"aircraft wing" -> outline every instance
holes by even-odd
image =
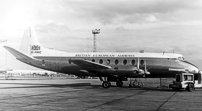
[[[113,68],[110,66],[101,64],[87,60],[79,58],[75,58],[77,59],[71,59],[71,63],[72,62],[80,67],[85,69],[88,70],[103,69],[109,69]]]

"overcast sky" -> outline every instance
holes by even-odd
[[[140,50],[145,50],[145,52],[173,52],[183,54],[187,60],[202,68],[202,0],[126,0],[59,0],[0,0],[0,40],[8,40],[7,44],[19,48],[25,27],[30,25],[34,27],[38,36],[40,43],[46,47],[71,52],[89,52],[93,50],[93,40],[92,29],[101,29],[100,33],[97,37],[97,51],[104,52],[137,52]],[[7,56],[7,68],[18,69],[33,69],[24,63],[18,62],[8,51]],[[6,43],[1,41],[0,46],[0,69],[6,68],[6,52],[3,47]]]

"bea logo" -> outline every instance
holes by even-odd
[[[38,45],[33,45],[31,48],[31,50],[40,50],[40,46]]]
[[[30,54],[34,54],[33,53],[37,54],[41,54],[41,47],[38,45],[32,45],[31,48]]]

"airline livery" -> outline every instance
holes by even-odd
[[[200,73],[198,68],[194,65],[186,61],[184,57],[180,54],[172,53],[144,53],[136,52],[138,53],[121,52],[123,53],[115,52],[88,52],[84,53],[78,52],[72,53],[60,51],[49,49],[44,47],[38,42],[36,34],[32,27],[28,27],[25,31],[22,42],[21,46],[20,51],[14,48],[8,46],[4,46],[7,50],[15,56],[18,60],[30,65],[43,69],[63,73],[68,74],[72,74],[78,76],[86,76],[99,77],[102,83],[103,88],[108,88],[111,86],[111,82],[116,82],[116,85],[120,87],[123,85],[123,81],[127,80],[128,78],[145,77],[160,78],[164,78],[175,77],[175,75],[179,73],[186,72],[198,75]]]

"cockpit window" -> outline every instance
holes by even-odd
[[[178,60],[185,60],[184,57],[178,57]]]
[[[186,60],[184,59],[186,58],[182,57],[183,60]]]

